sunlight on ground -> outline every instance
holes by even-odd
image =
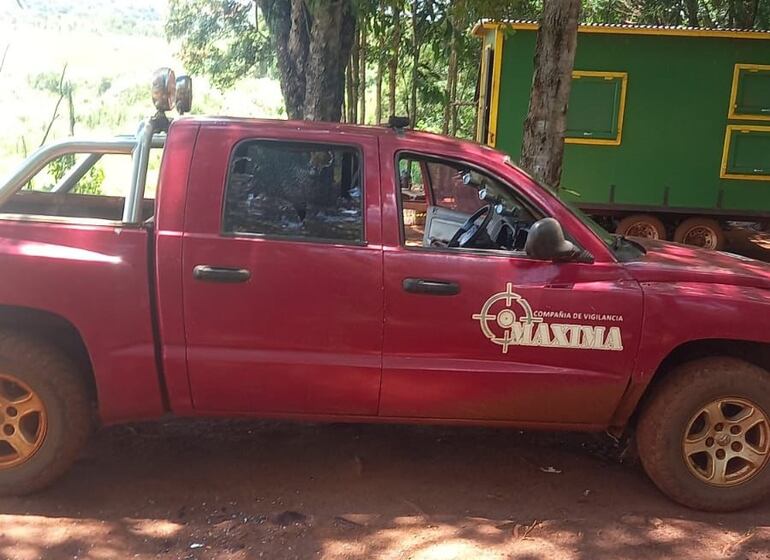
[[[417,515],[385,519],[380,516],[347,514],[343,517],[360,528],[353,532],[334,530],[329,524],[316,519],[306,532],[264,524],[249,527],[189,521],[177,522],[161,519],[124,518],[116,520],[28,515],[0,515],[0,557],[9,560],[29,560],[37,558],[73,558],[99,560],[115,558],[198,557],[252,558],[258,555],[266,543],[284,543],[301,555],[303,541],[320,543],[311,556],[330,559],[425,560],[487,560],[507,558],[548,559],[617,558],[635,556],[637,551],[658,552],[660,557],[735,558],[761,558],[750,554],[749,550],[767,550],[770,527],[755,527],[743,533],[722,528],[719,523],[709,523],[673,518],[663,519],[629,515],[608,524],[597,524],[589,519],[554,520],[521,524],[509,521],[478,518],[442,519]]]

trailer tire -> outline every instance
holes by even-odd
[[[641,237],[651,239],[666,240],[667,235],[665,226],[661,220],[653,215],[645,214],[634,214],[621,219],[615,231],[619,235]]]
[[[678,243],[695,246],[708,249],[717,250],[723,249],[725,244],[725,234],[719,222],[711,218],[699,217],[693,217],[685,220],[676,228],[673,240]]]
[[[654,388],[641,410],[637,426],[636,440],[642,466],[657,487],[672,499],[691,508],[708,511],[734,511],[754,505],[770,495],[770,374],[765,370],[746,361],[730,357],[710,357],[687,362],[679,366]]]
[[[58,348],[43,341],[6,331],[0,331],[0,495],[22,495],[44,488],[65,472],[75,460],[87,441],[93,424],[93,408],[84,377],[78,367]]]

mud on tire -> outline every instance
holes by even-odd
[[[91,430],[93,408],[83,376],[76,365],[59,349],[43,341],[0,330],[0,495],[19,495],[38,490],[48,485],[63,473],[74,461],[87,440]]]
[[[770,492],[770,373],[759,367],[739,359],[727,357],[713,357],[695,360],[678,366],[652,392],[641,410],[636,436],[641,463],[647,473],[660,490],[676,501],[691,508],[710,511],[732,511],[748,507],[765,499]]]

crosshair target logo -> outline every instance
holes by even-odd
[[[516,323],[523,325],[530,325],[543,322],[542,318],[534,317],[532,310],[528,302],[518,294],[512,291],[512,283],[507,283],[505,291],[494,294],[483,305],[480,313],[474,314],[472,318],[479,321],[482,332],[487,338],[495,344],[502,346],[502,352],[507,354],[510,344],[517,344],[514,337],[513,330]]]

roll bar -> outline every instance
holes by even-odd
[[[99,160],[104,154],[131,154],[133,159],[131,183],[124,207],[123,222],[129,224],[138,224],[141,220],[141,208],[146,182],[150,148],[162,148],[165,144],[166,134],[155,134],[158,128],[155,119],[147,119],[141,123],[135,136],[119,136],[111,139],[97,140],[65,140],[41,147],[26,159],[19,167],[0,183],[0,208],[50,162],[65,155],[72,154],[89,154],[86,158],[67,173],[53,189],[53,192],[69,192],[77,183]]]

